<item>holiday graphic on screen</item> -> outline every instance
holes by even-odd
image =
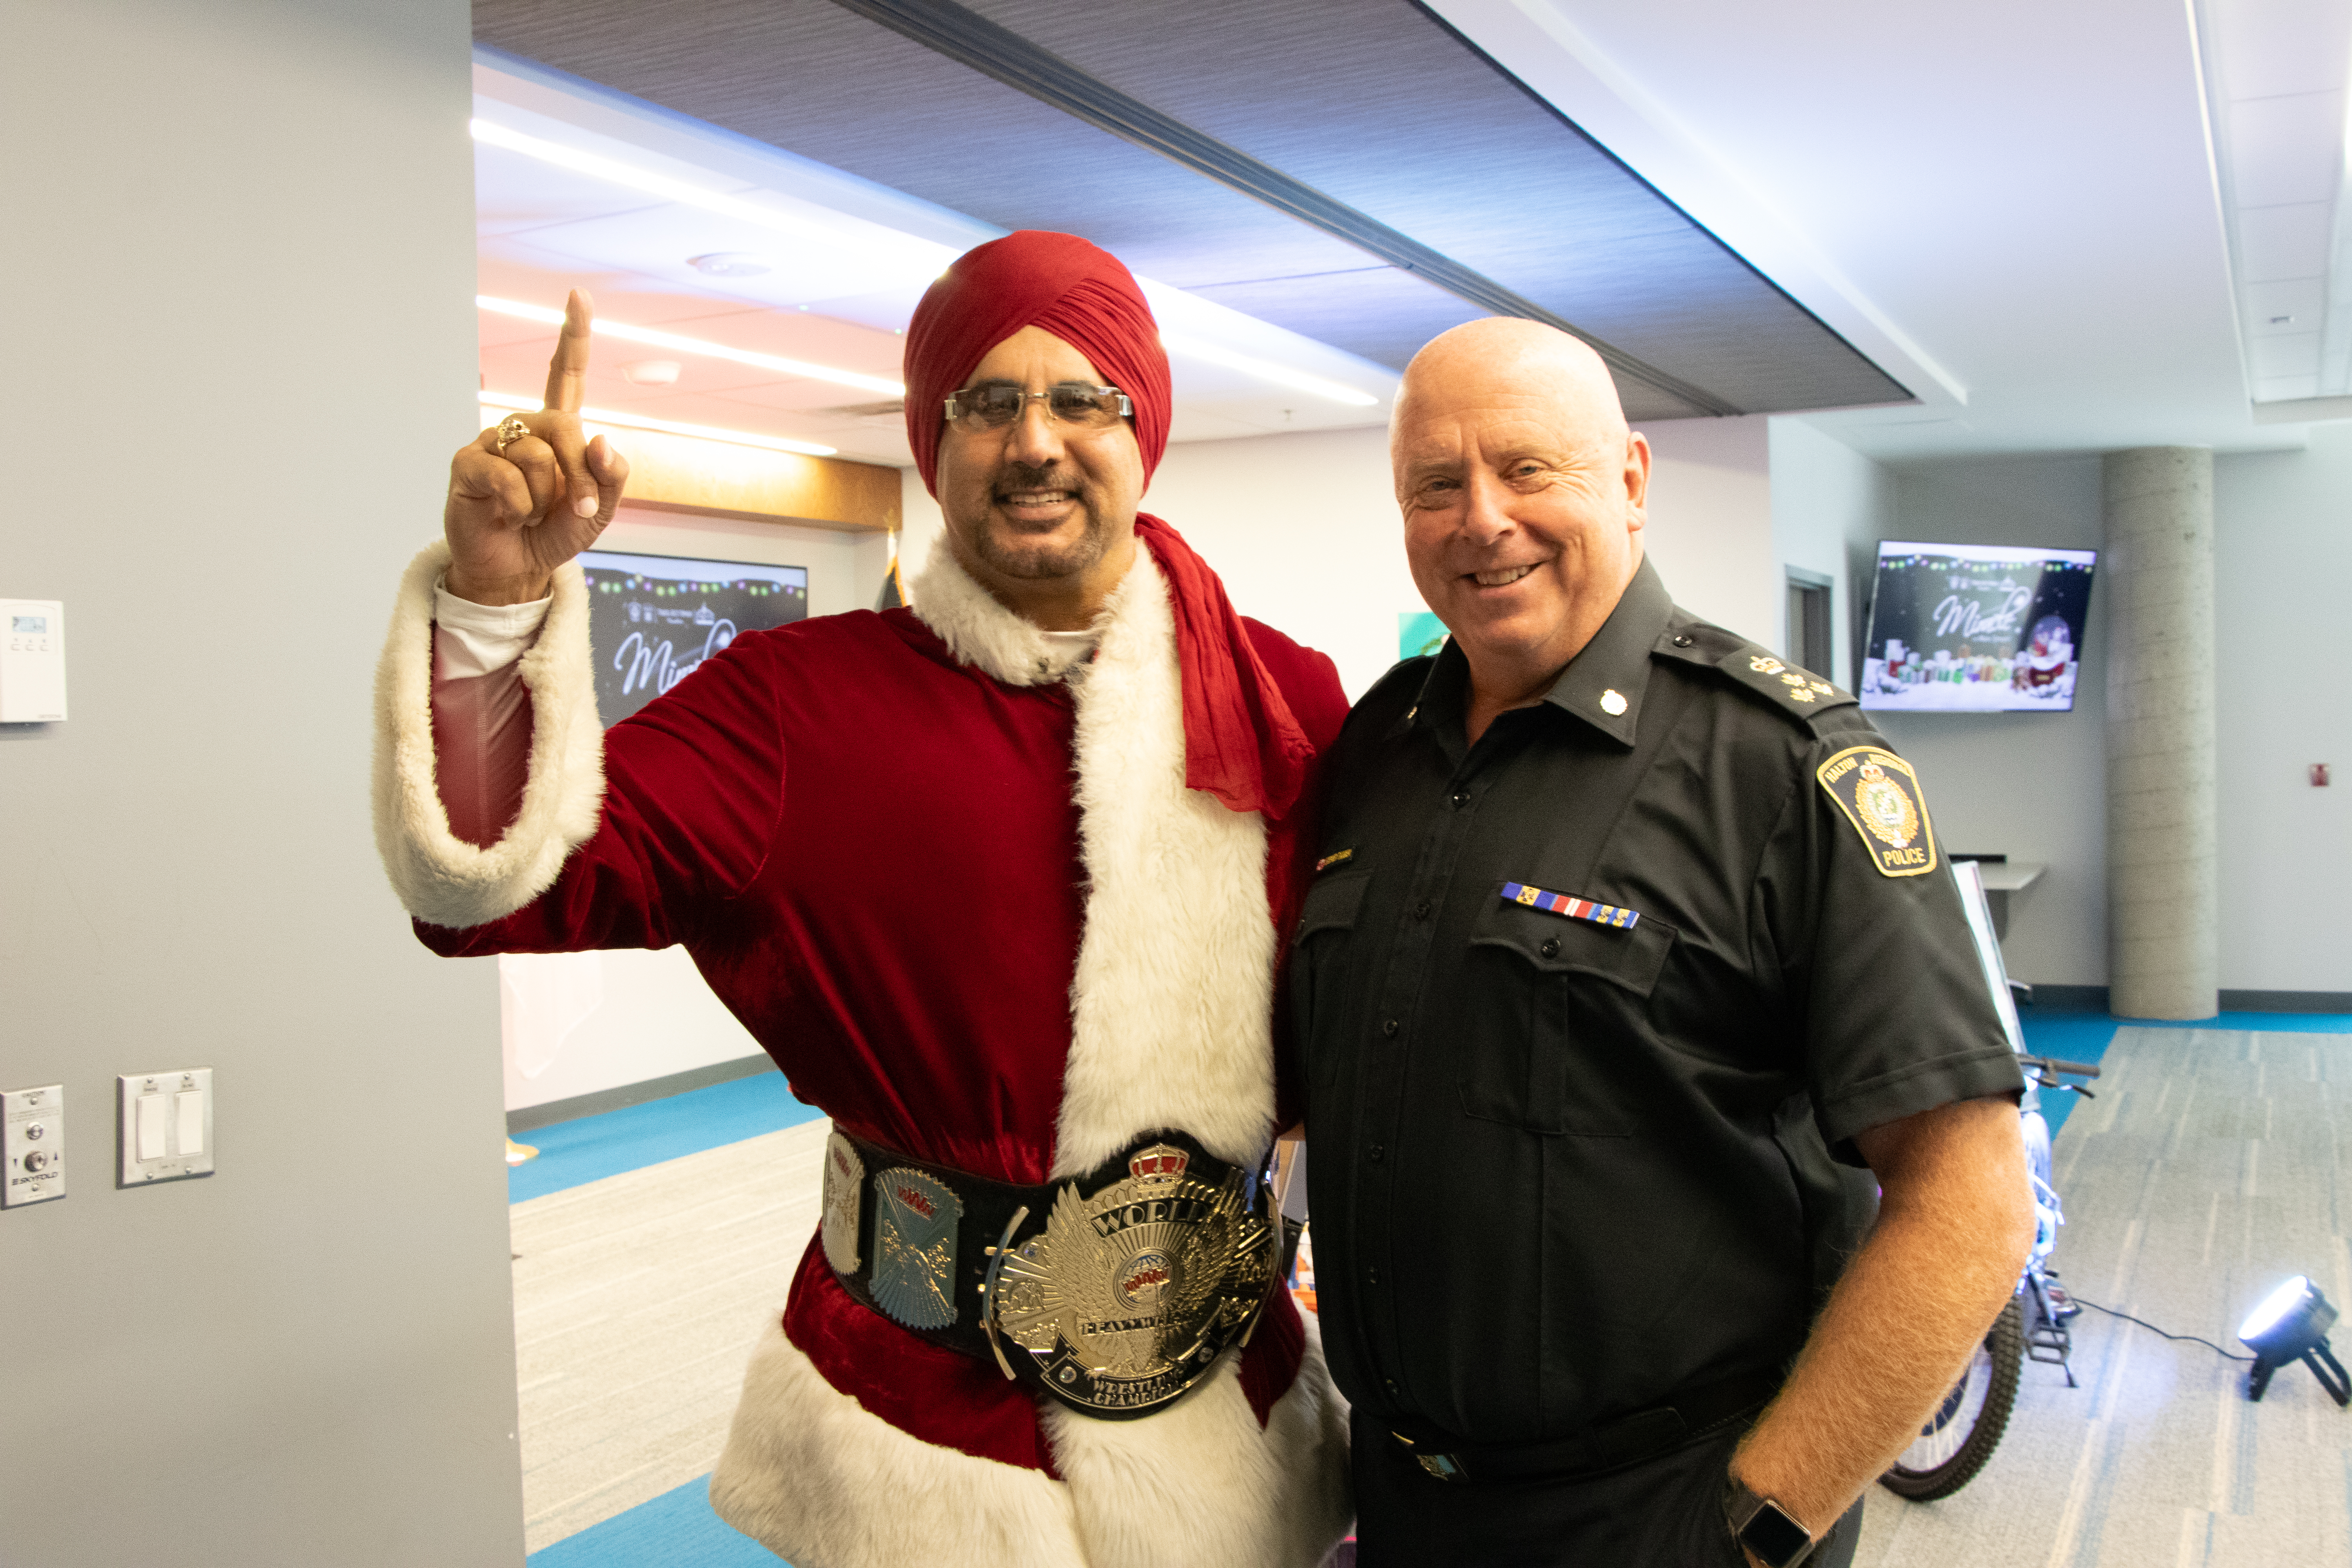
[[[2078,679],[2095,552],[2056,549],[1881,542],[1859,692],[1863,708],[1922,711],[2065,711],[2071,709]]]
[[[805,568],[589,550],[580,556],[588,588],[591,643],[599,716],[606,729],[630,716],[745,632],[767,629],[807,617],[807,574]]]

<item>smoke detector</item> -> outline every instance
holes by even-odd
[[[664,387],[674,385],[678,380],[683,368],[679,361],[661,359],[650,359],[628,363],[620,367],[624,377],[635,385]]]
[[[698,271],[715,277],[749,277],[761,275],[772,271],[772,264],[768,258],[753,253],[719,252],[688,258],[688,264]]]

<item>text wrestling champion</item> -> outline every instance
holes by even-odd
[[[1313,771],[1346,709],[1330,661],[1234,613],[1217,578],[1169,526],[1135,510],[1167,441],[1171,384],[1155,322],[1125,268],[1076,237],[1024,231],[968,252],[927,292],[907,333],[908,433],[947,526],[905,609],[827,616],[742,637],[642,711],[599,736],[578,554],[614,515],[627,467],[578,422],[590,322],[575,295],[540,412],[507,421],[456,458],[445,534],[406,574],[379,681],[378,837],[385,863],[425,945],[446,955],[686,945],[707,981],[809,1100],[832,1116],[824,1213],[777,1328],[756,1350],[710,1495],[722,1517],[803,1568],[880,1568],[947,1562],[1040,1568],[1313,1567],[1348,1525],[1347,1426],[1313,1334],[1276,1280],[1276,1232],[1259,1173],[1273,1134],[1297,1114],[1276,1073],[1269,1027],[1279,931],[1293,921],[1310,867]]]

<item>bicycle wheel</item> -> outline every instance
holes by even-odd
[[[2001,1437],[2013,1406],[2022,1355],[2022,1299],[2013,1297],[1998,1317],[1962,1377],[1930,1417],[1920,1435],[1880,1480],[1889,1490],[1912,1500],[1934,1500],[1955,1494],[1979,1474]]]

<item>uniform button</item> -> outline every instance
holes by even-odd
[[[1413,913],[1416,920],[1425,921],[1429,917],[1431,910],[1431,904],[1425,900],[1419,903],[1415,908]]]
[[[1400,1032],[1401,1025],[1399,1021],[1393,1018],[1383,1020],[1381,1026],[1382,1034],[1387,1037],[1394,1037]]]
[[[1370,1161],[1374,1163],[1381,1163],[1384,1157],[1384,1144],[1375,1143],[1370,1146],[1369,1152]]]
[[[1450,797],[1450,804],[1454,810],[1464,809],[1469,803],[1470,796],[1465,793],[1456,793]]]
[[[1559,939],[1547,939],[1540,946],[1539,951],[1543,957],[1549,958],[1557,956],[1560,946]]]
[[[1688,647],[1694,645],[1696,639],[1689,633],[1676,634],[1672,640],[1674,645],[1678,647]]]
[[[1374,1286],[1379,1284],[1380,1277],[1376,1268],[1369,1268],[1367,1271],[1368,1283]]]
[[[1383,1385],[1390,1394],[1394,1394],[1398,1393],[1398,1384],[1394,1379],[1386,1379]]]

